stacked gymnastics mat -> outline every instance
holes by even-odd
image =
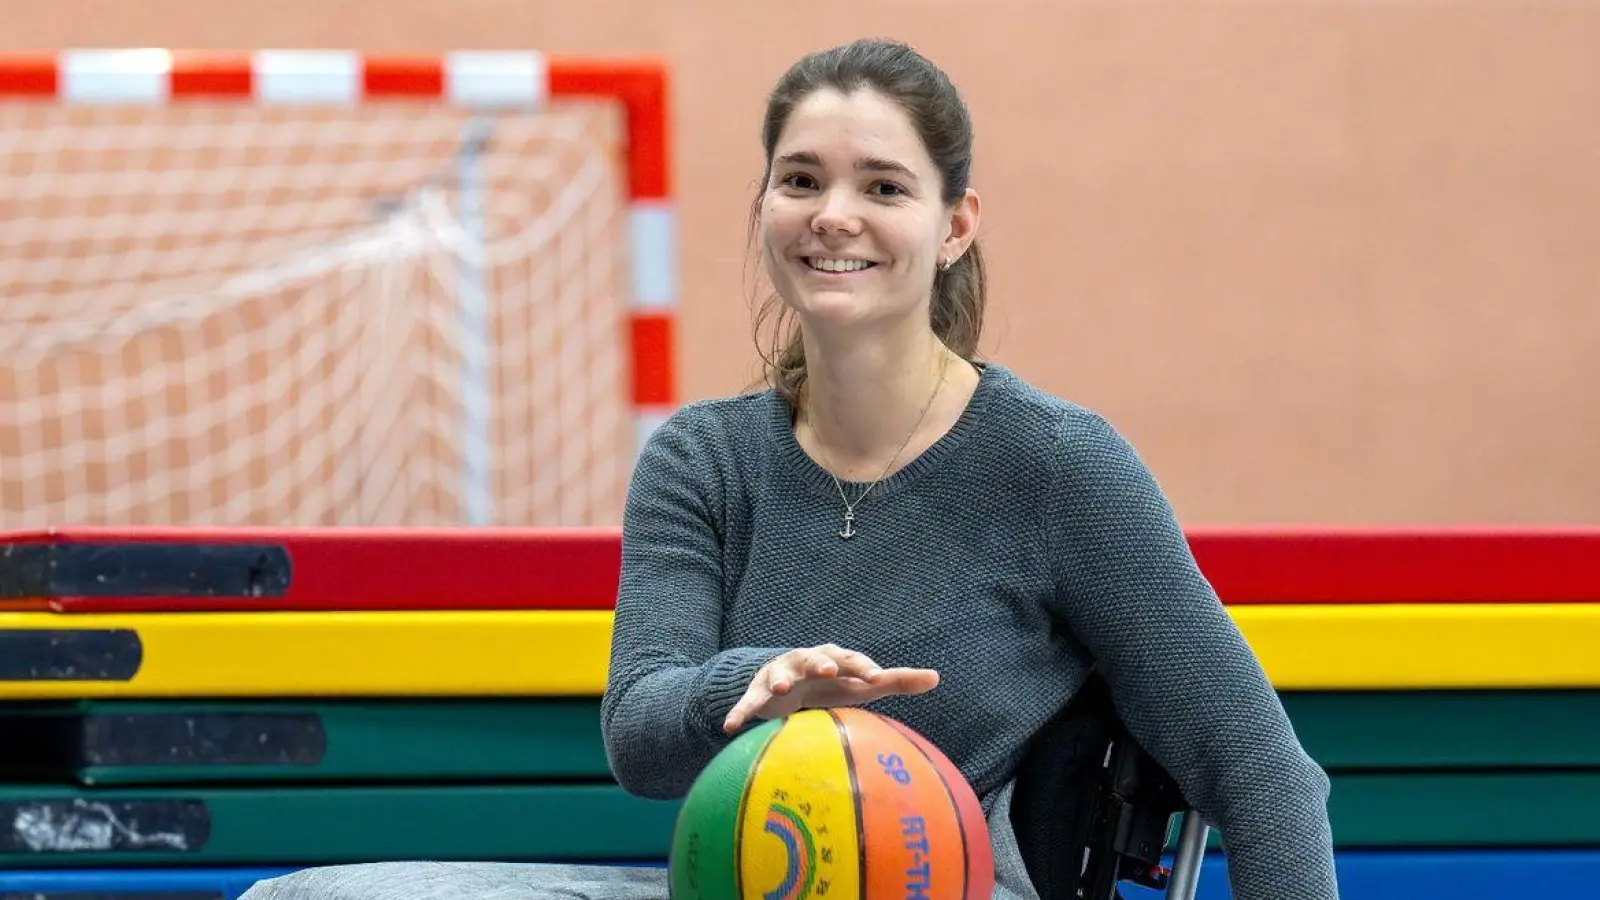
[[[69,529],[0,536],[0,896],[233,898],[259,876],[309,865],[388,859],[564,860],[659,863],[665,857],[677,804],[627,797],[609,776],[598,724],[621,543],[615,531]],[[1600,529],[1553,531],[1192,531],[1195,555],[1265,664],[1307,748],[1333,777],[1332,815],[1344,898],[1593,898],[1600,879]],[[1200,897],[1228,897],[1220,856],[1209,858]]]
[[[310,865],[396,858],[648,862],[664,854],[677,805],[629,797],[610,777],[597,719],[620,549],[615,533],[386,530],[83,530],[0,536],[0,898],[141,896],[234,897],[260,876]]]
[[[1197,559],[1260,655],[1306,748],[1332,777],[1330,808],[1341,892],[1346,900],[1502,899],[1593,900],[1600,882],[1600,529],[1496,530],[1203,531],[1190,536]],[[1230,896],[1221,852],[1209,855],[1202,869],[1198,900],[1221,900]],[[1155,896],[1141,889],[1129,889],[1129,900]]]

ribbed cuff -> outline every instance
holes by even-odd
[[[729,712],[747,690],[755,675],[767,663],[791,648],[733,648],[722,652],[707,662],[702,679],[699,703],[699,727],[703,736],[710,740],[727,739],[722,727]]]

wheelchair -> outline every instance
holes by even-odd
[[[1107,684],[1095,673],[1062,712],[1037,734],[1018,768],[1010,819],[1029,877],[1042,900],[1124,900],[1117,885],[1127,883],[1164,891],[1166,900],[1194,900],[1209,829],[1198,812],[1188,805],[1175,781],[1133,738],[1113,709]],[[1161,864],[1173,815],[1183,817],[1171,868]]]

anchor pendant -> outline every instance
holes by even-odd
[[[838,537],[845,539],[852,538],[857,533],[854,527],[854,521],[855,517],[852,511],[847,510],[844,514],[844,526],[837,534]]]

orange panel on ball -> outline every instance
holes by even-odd
[[[881,722],[888,727],[901,733],[924,753],[949,791],[949,802],[954,806],[963,837],[967,873],[966,888],[963,894],[965,900],[989,900],[993,889],[993,856],[987,830],[987,821],[976,797],[965,778],[950,760],[924,737],[894,719],[882,718]]]
[[[864,870],[864,900],[898,900],[921,897],[965,897],[968,892],[955,888],[968,882],[967,844],[962,821],[942,773],[926,750],[910,737],[911,732],[893,727],[889,720],[851,708],[831,710],[844,732],[859,786]]]

